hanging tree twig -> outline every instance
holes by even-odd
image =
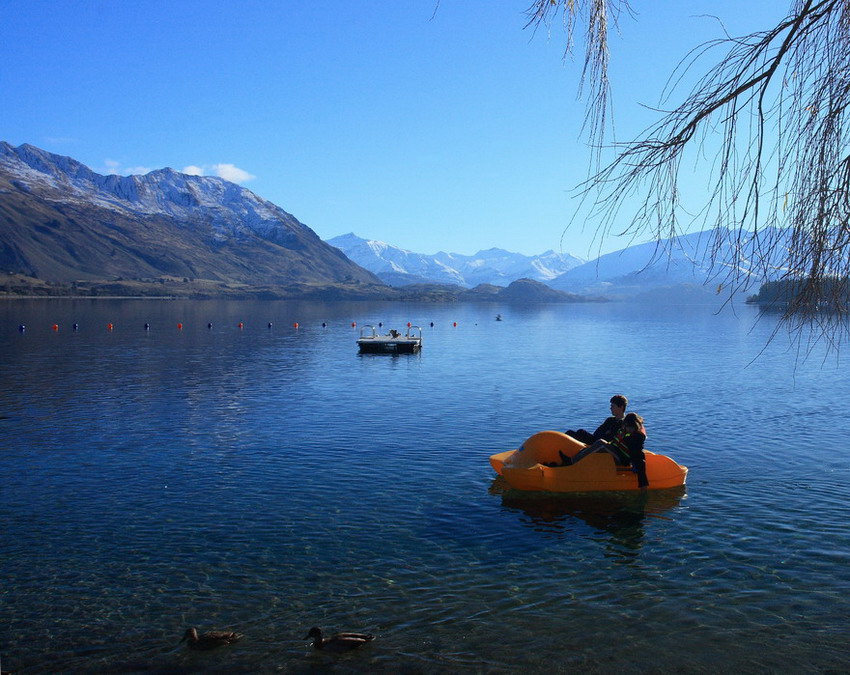
[[[673,83],[680,83],[708,53],[718,58],[684,99],[634,141],[617,147],[616,159],[598,169],[579,191],[598,221],[598,236],[621,234],[663,242],[698,225],[713,232],[709,255],[717,273],[724,275],[730,291],[747,288],[754,278],[774,277],[795,282],[794,292],[783,313],[784,324],[837,346],[847,334],[848,284],[850,269],[850,17],[849,0],[798,0],[774,28],[735,38],[729,36],[701,45],[683,62]],[[588,26],[582,87],[591,79],[586,122],[591,140],[601,148],[610,102],[607,49],[607,17],[630,9],[627,2],[615,0],[536,0],[528,10],[530,25],[550,24],[560,12],[564,17],[570,47],[577,19],[586,17]],[[687,152],[707,154],[698,165],[705,191],[683,193]]]

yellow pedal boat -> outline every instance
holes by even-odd
[[[498,453],[490,457],[490,462],[495,471],[502,476],[513,489],[531,491],[570,492],[615,491],[639,491],[636,474],[628,467],[617,466],[612,455],[606,452],[597,452],[586,457],[574,465],[549,467],[547,463],[561,463],[560,452],[572,457],[586,445],[563,433],[556,431],[542,431],[531,436],[516,450]],[[647,476],[650,490],[666,489],[684,485],[688,471],[687,467],[680,465],[667,456],[645,451]]]

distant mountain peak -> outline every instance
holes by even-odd
[[[381,242],[362,238],[352,233],[327,240],[329,244],[337,247],[358,264],[376,274],[389,284],[421,283],[423,279],[436,283],[459,285],[468,288],[489,284],[503,287],[518,279],[528,277],[537,281],[545,282],[584,262],[582,259],[567,255],[563,256],[548,252],[542,256],[527,256],[495,247],[480,251],[471,256],[441,251],[433,255],[412,252]]]

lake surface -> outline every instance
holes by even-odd
[[[0,301],[0,659],[3,669],[21,672],[487,672],[815,672],[850,671],[850,461],[844,408],[850,385],[847,367],[819,347],[802,359],[782,331],[769,343],[776,321],[744,306],[718,314],[710,306],[636,309],[614,304],[541,306],[99,300]],[[613,393],[624,393],[647,421],[648,446],[691,468],[686,489],[625,496],[532,497],[508,493],[489,467],[488,455],[516,447],[538,429],[594,428],[605,416]],[[357,355],[355,340],[363,323],[403,329],[409,321],[424,328],[424,348],[419,355]],[[338,657],[312,651],[302,638],[311,626],[374,632],[378,639],[357,652]],[[187,627],[235,629],[246,635],[238,645],[201,654],[177,643]]]

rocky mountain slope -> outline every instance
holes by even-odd
[[[190,176],[167,168],[139,176],[100,175],[71,158],[52,154],[30,145],[13,146],[0,141],[0,270],[58,283],[82,281],[126,279],[155,281],[169,278],[202,279],[225,284],[383,286],[379,279],[321,240],[313,231],[284,210],[235,184],[216,177]]]

